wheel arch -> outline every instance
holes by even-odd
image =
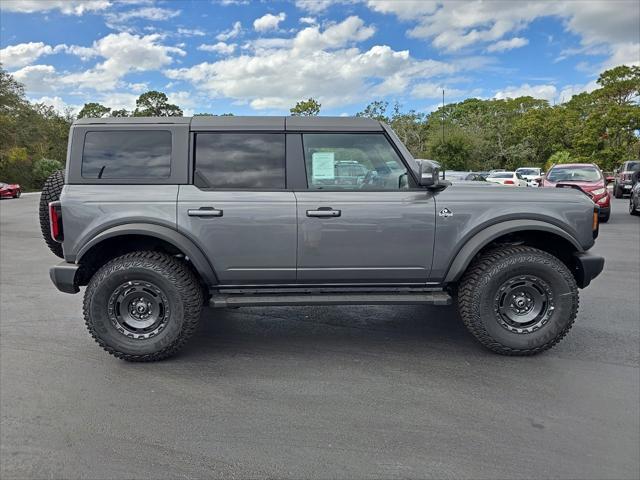
[[[572,257],[575,252],[584,252],[584,249],[574,237],[556,225],[542,221],[534,220],[511,220],[492,225],[478,232],[466,241],[454,256],[449,266],[444,282],[451,283],[459,280],[474,258],[484,251],[496,245],[503,244],[521,244],[533,246],[554,255],[559,258],[573,271]]]
[[[74,261],[85,266],[83,274],[80,279],[80,285],[84,284],[97,269],[95,265],[101,265],[112,258],[133,251],[149,249],[158,249],[170,254],[181,255],[185,257],[199,276],[204,286],[214,285],[218,283],[214,268],[201,250],[194,242],[184,235],[168,227],[154,224],[134,223],[110,227],[96,235],[79,250]]]

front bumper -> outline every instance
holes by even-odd
[[[590,284],[591,280],[597,277],[603,270],[605,261],[604,257],[599,256],[588,253],[574,253],[574,274],[579,288],[585,288]]]
[[[77,283],[77,273],[80,267],[79,265],[72,263],[62,262],[59,264],[50,268],[50,277],[55,286],[61,291],[65,293],[79,293],[79,287]]]

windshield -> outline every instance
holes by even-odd
[[[573,167],[554,167],[547,175],[547,180],[554,182],[569,181],[592,182],[600,181],[601,177],[599,170],[597,168],[590,166],[577,166]]]
[[[626,163],[626,168],[623,168],[623,170],[632,171],[640,170],[640,162],[637,162],[631,161]]]
[[[487,177],[490,178],[512,178],[513,176],[513,172],[498,172],[496,173],[492,173]]]
[[[541,174],[539,169],[527,168],[521,168],[515,171],[519,173],[519,174],[524,175],[532,176],[533,175],[537,175]]]

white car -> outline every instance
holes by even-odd
[[[521,177],[526,180],[529,185],[533,187],[539,187],[540,183],[543,173],[541,168],[535,167],[523,167],[516,169],[516,173],[520,174]]]
[[[489,182],[501,184],[507,186],[523,187],[527,187],[528,185],[527,181],[517,172],[496,172],[494,173],[490,173],[486,180]]]

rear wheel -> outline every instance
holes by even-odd
[[[42,236],[50,250],[58,257],[63,258],[63,250],[62,245],[51,237],[49,214],[49,202],[58,201],[63,188],[65,179],[63,170],[58,170],[48,177],[42,189],[39,206],[39,219]]]
[[[531,247],[516,246],[500,248],[486,252],[474,260],[460,282],[459,295],[459,309],[463,322],[471,333],[487,348],[497,353],[507,355],[532,355],[549,349],[563,338],[572,326],[577,314],[579,300],[576,282],[568,268],[557,258],[543,251]]]
[[[203,301],[203,295],[198,279],[191,269],[182,261],[165,253],[146,251],[126,254],[107,263],[91,278],[84,296],[84,312],[85,322],[92,336],[103,349],[118,358],[130,361],[154,361],[170,357],[179,351],[197,328]]]

